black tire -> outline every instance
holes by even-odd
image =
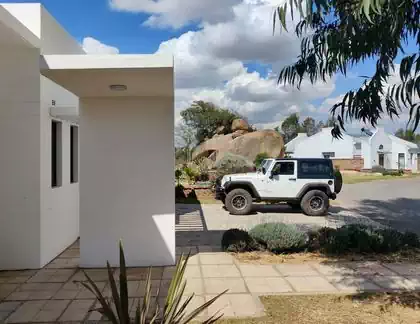
[[[239,189],[234,189],[227,194],[225,201],[225,205],[227,209],[231,214],[236,215],[246,215],[250,213],[252,208],[252,202],[253,200],[251,195],[248,191],[244,189],[238,188]],[[239,206],[242,202],[244,205],[239,208]]]
[[[340,193],[341,189],[342,189],[343,183],[342,175],[340,171],[336,171],[334,177],[334,191],[336,194]]]
[[[311,190],[304,195],[301,201],[300,205],[304,213],[309,216],[323,216],[327,214],[329,207],[329,199],[327,195],[323,191],[317,190]]]

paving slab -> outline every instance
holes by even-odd
[[[356,274],[358,275],[365,276],[393,276],[397,275],[396,273],[378,263],[379,262],[352,262],[350,266],[354,269]]]
[[[27,323],[32,322],[35,317],[40,311],[42,307],[47,301],[26,301],[14,312],[6,319],[6,323]]]
[[[318,264],[319,263],[315,263],[310,265],[317,271],[323,275],[330,276],[344,276],[348,275],[350,276],[355,274],[355,270],[348,264],[350,263],[332,263],[326,264],[322,263]]]
[[[372,276],[370,279],[376,284],[384,289],[384,290],[397,291],[411,290],[412,284],[409,280],[401,276],[383,276],[380,275],[376,276]]]
[[[293,290],[292,288],[284,278],[278,277],[267,278],[263,277],[249,277],[245,279],[246,285],[251,293],[256,294],[262,295],[264,294],[268,295],[292,292]]]
[[[275,269],[273,265],[255,265],[241,264],[240,263],[239,268],[241,272],[244,277],[279,277],[281,276],[279,272],[275,270]]]
[[[234,259],[230,254],[222,252],[216,253],[208,253],[204,252],[199,254],[200,263],[203,265],[229,265],[234,263]]]
[[[339,291],[352,293],[368,291],[380,291],[382,288],[375,284],[367,278],[359,277],[334,276],[328,276],[325,278],[339,290]]]
[[[382,265],[399,275],[408,276],[420,276],[420,264],[399,263],[386,263]]]
[[[204,289],[206,294],[218,294],[228,289],[228,294],[248,293],[248,292],[243,278],[206,278],[204,281]]]
[[[263,316],[264,313],[261,304],[257,298],[249,294],[233,294],[229,295],[223,295],[212,304],[208,309],[209,315],[214,314],[218,312],[222,314],[224,318],[239,317],[258,317]],[[206,295],[206,302],[215,296],[214,295]]]
[[[296,276],[294,277],[303,276],[318,276],[321,274],[318,272],[312,267],[308,264],[277,264],[275,266],[282,276]]]
[[[337,292],[338,290],[330,283],[324,277],[318,276],[313,276],[309,277],[286,277],[285,279],[293,288],[297,292],[301,293],[303,292],[308,293],[313,292],[311,293],[324,292]]]
[[[60,315],[59,321],[63,322],[82,321],[87,317],[88,313],[88,312],[94,303],[95,302],[92,298],[92,300],[72,300],[68,307],[61,316]]]
[[[206,266],[201,266],[201,270],[202,272],[203,278],[233,278],[237,278],[241,277],[241,274],[238,269],[235,265],[204,265]]]

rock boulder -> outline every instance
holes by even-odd
[[[244,134],[240,136],[233,138],[232,134],[225,135],[221,135],[206,141],[199,145],[193,152],[193,159],[201,157],[209,157],[210,155],[217,160],[226,153],[231,153],[245,157],[249,160],[254,161],[256,156],[260,153],[266,153],[272,157],[281,157],[284,151],[284,143],[280,134],[273,130],[262,130]]]
[[[250,127],[248,123],[248,122],[243,119],[234,119],[231,126],[232,132],[239,130],[249,131]]]

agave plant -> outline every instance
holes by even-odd
[[[151,276],[152,268],[149,269],[146,281],[146,286],[145,295],[142,302],[139,302],[136,308],[135,318],[130,318],[129,301],[127,283],[127,271],[123,247],[121,241],[119,246],[120,256],[119,288],[114,278],[112,268],[107,261],[108,278],[112,296],[110,299],[104,296],[99,288],[86,272],[83,271],[87,281],[79,282],[85,287],[92,292],[102,306],[94,311],[98,311],[108,319],[113,324],[176,324],[183,324],[191,322],[193,320],[212,304],[222,295],[228,291],[226,290],[187,314],[186,310],[194,296],[194,293],[184,301],[182,301],[186,286],[186,282],[183,278],[188,260],[190,255],[183,257],[177,262],[175,272],[170,284],[164,307],[159,306],[158,301],[158,297],[152,298]],[[217,312],[202,323],[207,324],[214,323],[224,315]],[[153,315],[149,316],[150,312],[154,309]],[[156,295],[159,296],[159,289]]]

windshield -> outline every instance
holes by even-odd
[[[267,171],[270,167],[273,161],[274,160],[264,160],[262,164],[261,165],[261,170],[264,175],[265,175]]]

